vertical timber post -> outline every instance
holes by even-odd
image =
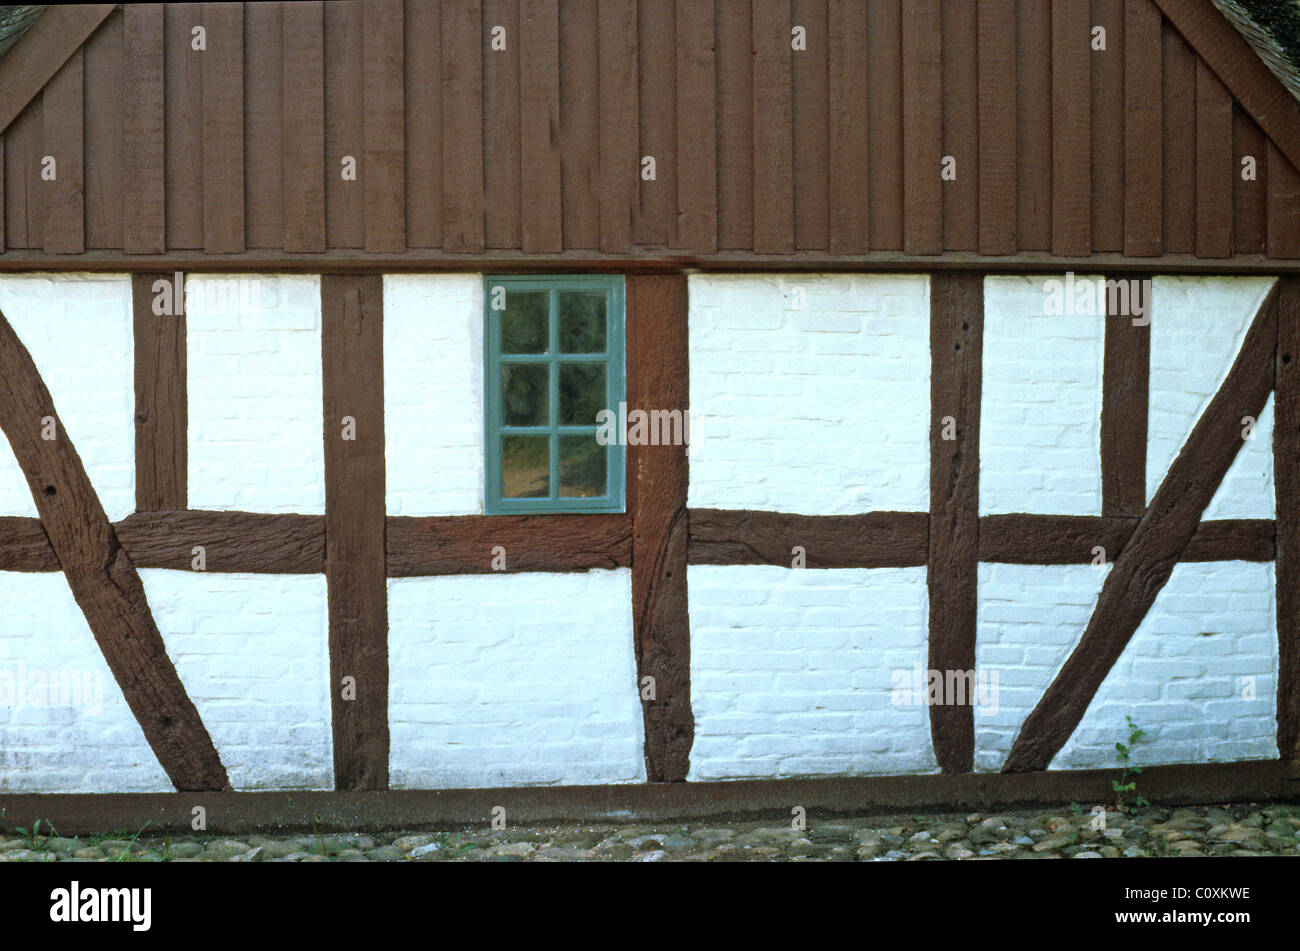
[[[1275,568],[1279,669],[1277,689],[1278,753],[1283,760],[1300,760],[1300,278],[1283,276],[1280,280],[1275,381],[1274,453],[1276,508],[1276,555]]]
[[[138,273],[132,275],[135,411],[136,511],[187,510],[187,382],[186,317],[184,311],[184,277],[178,273]],[[171,313],[154,314],[155,282],[162,280],[171,287]]]
[[[975,677],[964,678],[964,673],[975,669],[979,527],[979,430],[982,380],[983,275],[949,272],[930,275],[931,414],[930,508],[927,582],[929,597],[929,671],[937,671],[946,686],[940,703],[929,705],[931,733],[936,759],[943,772],[972,772],[974,744],[973,699]],[[947,685],[968,684],[960,703],[947,693]]]
[[[685,446],[675,445],[628,446],[627,503],[633,526],[632,585],[635,652],[643,707],[647,779],[651,782],[684,781],[695,730],[690,698],[690,641],[687,602],[687,510],[688,460]],[[627,400],[629,415],[634,409],[688,412],[687,279],[683,274],[665,275],[628,275],[626,289]],[[647,678],[653,678],[653,699],[647,698]]]
[[[385,449],[383,399],[383,304],[381,275],[338,276],[321,275],[322,363],[326,503],[325,540],[335,784],[337,790],[382,790],[388,787],[389,726],[385,533]]]
[[[1146,510],[1146,466],[1150,356],[1150,319],[1149,274],[1130,278],[1116,274],[1106,286],[1119,289],[1114,296],[1107,294],[1104,340],[1101,422],[1101,448],[1102,516],[1141,516]],[[1143,315],[1135,325],[1134,319],[1140,310]],[[1106,552],[1107,559],[1112,560],[1116,552]]]

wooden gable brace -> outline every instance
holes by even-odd
[[[1,134],[116,8],[117,4],[96,4],[92,5],[58,5],[49,7],[28,31],[0,61],[0,132]]]
[[[1153,0],[1161,11],[1291,163],[1300,170],[1300,104],[1277,79],[1236,30],[1209,0]]]

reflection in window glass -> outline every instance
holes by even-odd
[[[502,441],[503,496],[511,498],[546,498],[550,493],[549,441],[547,436],[503,436]]]

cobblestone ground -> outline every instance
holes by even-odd
[[[804,831],[775,821],[535,826],[492,832],[479,828],[422,833],[150,837],[124,834],[66,837],[7,833],[0,837],[0,862],[220,861],[325,862],[494,861],[896,861],[1004,859],[1300,855],[1300,805],[1243,805],[1170,809],[1146,808],[1127,814],[1109,811],[1102,830],[1087,808],[966,814],[905,815],[820,821],[810,818]]]

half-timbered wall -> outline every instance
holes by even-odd
[[[937,645],[966,636],[977,687],[969,769],[1000,771],[1025,723],[1080,642],[1137,519],[1115,510],[1116,481],[1131,480],[1149,499],[1232,375],[1277,282],[1265,277],[1155,277],[1148,298],[1151,375],[1129,395],[1112,375],[1106,337],[1133,328],[1132,317],[1052,313],[1053,275],[976,277],[957,320],[981,326],[982,402],[962,410],[936,382],[951,339],[934,319],[954,294],[941,276],[793,274],[692,276],[679,306],[690,373],[689,549],[657,563],[671,575],[675,556],[691,562],[681,600],[638,600],[626,516],[482,516],[481,275],[389,275],[382,280],[382,377],[370,366],[347,380],[384,394],[382,476],[357,480],[352,498],[378,497],[387,516],[385,575],[376,587],[329,554],[333,505],[318,455],[335,435],[325,390],[330,278],[274,275],[191,275],[184,317],[152,314],[153,282],[114,276],[16,275],[0,279],[0,307],[33,356],[134,561],[168,655],[235,789],[346,789],[345,764],[370,764],[396,789],[639,782],[664,763],[646,758],[666,728],[640,716],[639,631],[652,611],[684,612],[689,677],[661,673],[660,690],[688,689],[695,730],[679,777],[693,780],[936,773],[953,735],[924,698]],[[1105,768],[1128,715],[1145,728],[1144,763],[1231,762],[1278,757],[1282,663],[1274,566],[1274,483],[1270,397],[1252,427],[1231,417],[1227,438],[1240,444],[1190,546],[1049,765],[1054,769]],[[12,608],[0,646],[0,681],[27,676],[23,695],[0,705],[5,791],[160,791],[171,787],[66,585],[41,547],[22,467],[11,457],[0,464],[7,491],[0,554],[0,595]],[[348,619],[334,616],[332,585],[387,616],[363,631],[386,636],[381,721],[388,741],[357,743],[330,704]],[[979,424],[975,546],[932,535],[944,512],[930,498],[947,416]],[[969,619],[957,618],[926,569],[946,546],[974,568]],[[140,415],[151,404],[189,419],[180,451],[156,454],[169,421]],[[1104,422],[1116,410],[1143,438],[1117,459]],[[162,511],[134,488],[168,482],[189,511]],[[171,363],[148,347],[168,328],[185,333]],[[644,318],[642,278],[630,278],[629,326]],[[659,349],[629,349],[629,364],[663,361]],[[158,405],[153,392],[176,384],[183,400]],[[497,543],[507,557],[505,574],[490,567]],[[137,431],[131,439],[133,364]]]

